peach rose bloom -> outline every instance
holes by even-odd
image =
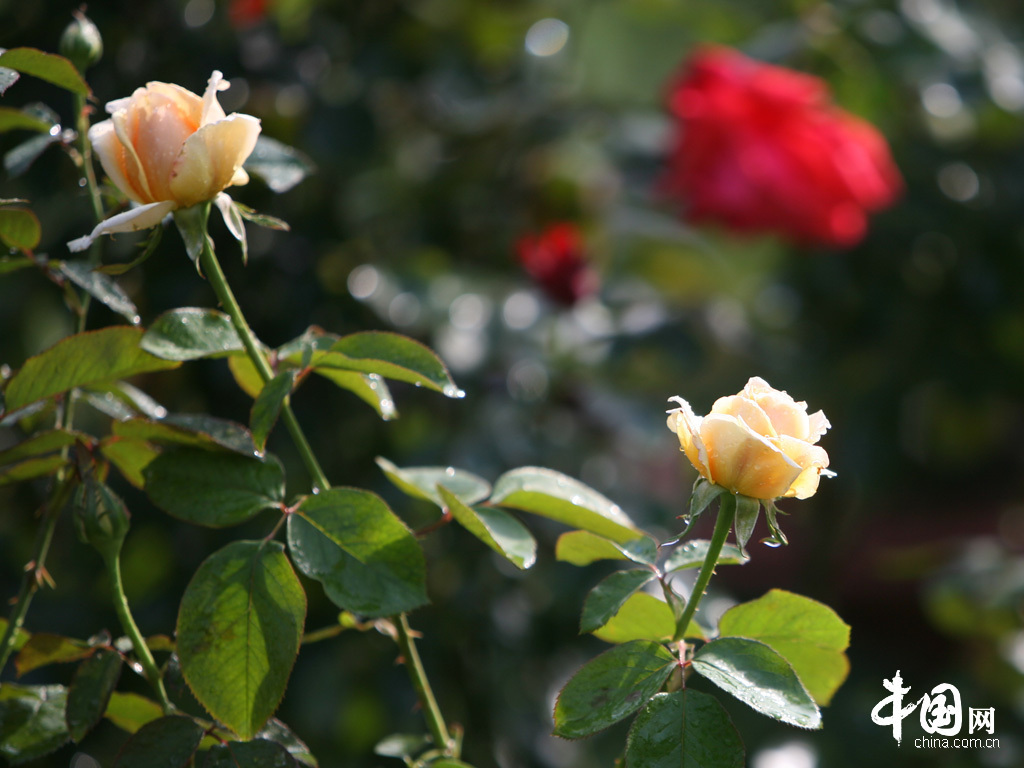
[[[246,184],[249,178],[242,165],[254,149],[261,127],[258,118],[236,113],[227,116],[217,100],[217,92],[230,87],[219,71],[214,71],[202,97],[174,84],[152,81],[128,97],[109,102],[105,108],[112,117],[89,128],[89,138],[104,170],[113,183],[130,199],[138,205],[101,223],[87,236],[68,243],[71,250],[84,250],[98,235],[145,229],[156,225],[170,212],[213,199],[229,186]]]
[[[680,406],[668,412],[668,427],[678,435],[681,447],[692,464],[705,479],[734,493],[765,500],[783,497],[808,498],[816,492],[821,474],[832,475],[826,468],[829,463],[827,452],[816,444],[830,426],[822,410],[808,416],[806,402],[795,402],[787,393],[774,389],[762,379],[753,376],[739,394],[718,399],[707,416],[697,417],[688,403],[679,397],[670,398]]]

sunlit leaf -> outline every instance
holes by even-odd
[[[683,543],[676,546],[663,565],[663,569],[666,573],[684,569],[700,567],[706,558],[710,541],[702,539],[695,539]],[[725,544],[722,548],[717,560],[717,565],[742,565],[749,561],[749,557],[744,555],[736,546]]]
[[[159,703],[135,693],[114,691],[111,695],[104,716],[119,728],[131,734],[135,733],[146,724],[163,716],[163,710]]]
[[[161,359],[183,361],[211,357],[220,357],[244,348],[229,316],[216,310],[190,307],[174,309],[164,313],[155,319],[142,338],[141,347]]]
[[[25,252],[30,252],[38,246],[41,235],[41,228],[39,220],[31,210],[20,208],[0,207],[0,240],[6,247]]]
[[[77,661],[93,654],[96,649],[83,641],[49,633],[36,633],[31,636],[27,643],[23,646],[14,660],[15,668],[19,676],[23,675],[31,671],[50,664]]]
[[[73,430],[53,429],[37,433],[14,445],[0,452],[0,465],[9,464],[26,458],[48,454],[72,445],[79,441],[87,445],[92,445],[94,441],[90,435]]]
[[[488,546],[521,569],[529,569],[536,561],[536,541],[523,524],[502,509],[483,506],[471,507],[444,486],[438,485],[437,490],[443,503],[457,522]]]
[[[91,93],[90,89],[73,64],[64,57],[28,47],[21,47],[4,50],[0,55],[0,67],[6,68],[44,80],[64,89],[83,96]]]
[[[673,637],[676,627],[675,616],[671,608],[666,602],[646,593],[639,592],[629,596],[615,615],[608,620],[603,626],[593,632],[595,637],[609,643],[622,643],[634,640],[644,640],[667,641]],[[704,638],[704,633],[692,620],[685,635],[689,638]]]
[[[237,423],[204,415],[175,414],[160,420],[134,418],[112,424],[112,432],[117,436],[163,444],[223,449],[249,457],[259,456],[248,428]]]
[[[470,472],[452,467],[415,467],[399,468],[384,457],[376,457],[376,463],[394,485],[408,495],[433,502],[439,506],[445,506],[438,493],[437,486],[441,485],[465,504],[472,505],[487,498],[491,491],[491,486],[487,481]]]
[[[556,559],[579,566],[584,566],[603,559],[628,560],[647,565],[655,564],[658,551],[657,543],[649,537],[645,536],[620,543],[587,531],[579,530],[562,533],[556,542]]]

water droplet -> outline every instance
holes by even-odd
[[[574,505],[582,505],[583,501],[582,497],[578,495],[574,495],[570,498],[570,502]]]
[[[414,382],[413,381],[414,386],[418,388],[422,387],[422,383],[418,381]]]
[[[782,542],[777,540],[771,539],[767,539],[762,542],[769,547],[773,548],[777,548],[782,546]]]
[[[61,132],[61,125],[52,125],[48,132],[50,136],[58,136]]]
[[[87,186],[87,181],[85,178],[81,178],[78,183],[79,187],[83,188]]]
[[[156,407],[158,408],[153,409],[154,416],[158,419],[162,419],[166,417],[168,413],[167,409],[161,406]]]
[[[141,317],[138,315],[133,315],[131,319],[132,324],[135,325],[139,325],[141,322]]]
[[[456,471],[454,467],[448,467],[445,470],[445,472],[446,476],[450,477],[454,477],[456,473]]]
[[[265,457],[265,453],[261,451],[257,450],[254,450],[253,454],[255,458],[262,459]]]
[[[685,514],[678,517],[684,526],[689,526],[692,521],[692,516],[689,514]]]
[[[465,391],[452,384],[445,385],[442,391],[445,396],[456,399],[463,399],[466,395]]]
[[[320,487],[318,485],[314,484],[312,487],[311,492],[314,495],[318,495],[321,491]]]

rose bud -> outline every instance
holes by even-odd
[[[103,221],[87,236],[68,244],[70,251],[84,250],[98,235],[145,229],[156,225],[170,212],[211,200],[229,186],[246,184],[249,178],[242,165],[254,149],[260,130],[260,122],[256,117],[234,113],[226,116],[217,99],[217,92],[228,87],[220,71],[214,71],[202,98],[175,84],[151,82],[128,97],[110,102],[105,107],[111,118],[96,124],[89,130],[89,138],[108,177],[129,199],[140,205]]]
[[[753,377],[739,394],[718,399],[707,416],[697,417],[688,403],[679,397],[672,398],[680,407],[669,411],[668,427],[678,435],[681,447],[692,464],[705,479],[734,493],[764,501],[784,497],[808,498],[816,492],[821,474],[832,475],[826,468],[830,460],[825,450],[815,445],[831,425],[822,411],[807,415],[807,403],[794,401],[787,393],[775,390],[762,379]]]
[[[103,51],[103,43],[101,35],[95,24],[80,11],[74,11],[74,20],[64,29],[58,44],[58,50],[61,55],[70,60],[79,71],[83,73],[101,59]]]
[[[890,206],[902,190],[902,181],[883,136],[871,125],[831,104],[827,85],[818,78],[753,60],[723,47],[701,47],[670,87],[668,107],[675,122],[675,134],[661,185],[666,194],[683,202],[689,220],[715,222],[740,233],[773,232],[795,243],[849,247],[865,237],[868,213]]]
[[[583,297],[594,292],[597,287],[597,278],[587,262],[579,229],[572,223],[563,222],[551,225],[536,235],[526,235],[519,239],[516,246],[519,259],[527,273],[553,301],[565,306],[570,306]]]

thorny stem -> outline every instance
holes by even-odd
[[[708,550],[695,583],[689,600],[676,625],[676,631],[672,641],[682,640],[713,573],[723,546],[731,528],[735,511],[735,499],[732,494],[724,493],[719,498],[718,516]]]
[[[266,384],[274,377],[274,373],[255,335],[250,328],[221,268],[208,236],[204,234],[204,243],[200,256],[201,267],[222,306],[230,317],[250,360]],[[456,752],[416,648],[406,615],[402,613],[393,619],[397,632],[397,642],[435,744],[448,755]],[[282,409],[281,416],[317,489],[324,491],[329,490],[331,486],[287,400]]]
[[[144,675],[156,693],[165,714],[171,714],[174,710],[165,689],[161,673],[130,611],[122,580],[119,554],[104,558],[106,563],[113,591],[115,609],[123,629],[132,642],[135,653],[144,670]]]

